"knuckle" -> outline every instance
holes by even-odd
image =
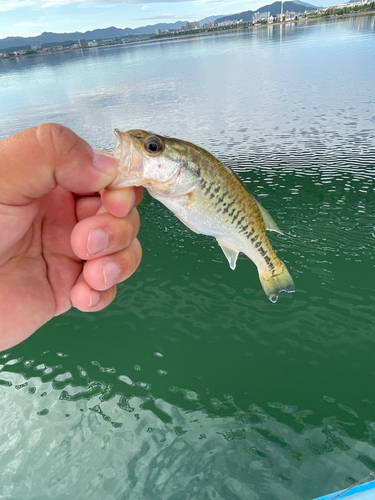
[[[45,123],[37,127],[36,134],[38,140],[41,147],[53,165],[70,155],[71,151],[75,149],[80,139],[72,130],[58,123]]]

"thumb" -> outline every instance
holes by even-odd
[[[58,185],[74,193],[89,193],[96,192],[105,187],[116,178],[118,165],[118,161],[111,155],[98,151],[94,151],[89,144],[79,137],[71,130],[59,124],[49,123],[27,129],[0,141],[0,203],[15,205],[23,205],[50,192]]]

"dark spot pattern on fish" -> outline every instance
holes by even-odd
[[[215,204],[215,208],[219,207],[218,209],[218,213],[221,213],[227,205],[227,203],[223,201],[229,196],[229,193],[226,191],[219,193],[220,195]]]
[[[232,221],[233,224],[237,219],[239,216],[241,212],[239,211],[237,211],[234,215]]]
[[[222,203],[225,197],[225,193],[222,193],[221,195],[215,202],[214,208],[216,208],[218,209],[218,213],[221,213],[223,210],[226,204],[227,203]]]
[[[267,251],[262,247],[264,246],[260,246],[259,249],[259,253],[264,257],[267,253]]]
[[[202,194],[211,202],[216,214],[220,214],[225,215],[226,222],[231,224],[238,234],[240,234],[250,242],[259,253],[259,255],[263,258],[268,270],[272,273],[275,267],[272,260],[272,256],[268,252],[267,244],[265,247],[261,234],[257,233],[256,228],[251,220],[252,214],[247,211],[238,200],[234,199],[232,194],[227,191],[224,186],[217,185],[217,182],[207,179],[203,179],[201,183]]]
[[[239,229],[239,233],[240,233],[244,232],[244,236],[247,238],[251,237],[254,233],[255,230],[251,225],[249,229],[249,225],[242,225]]]
[[[228,203],[223,211],[223,215],[224,214],[228,212],[230,207],[234,204],[234,201],[233,201],[229,203]]]
[[[204,195],[207,195],[212,192],[211,191],[215,183],[213,181],[209,183],[208,183],[205,181],[203,181],[202,185],[202,189],[204,189]]]
[[[245,218],[244,214],[237,222],[236,227],[239,227],[240,225],[240,228],[243,221]]]
[[[271,257],[269,255],[265,255],[264,258],[265,261],[270,271],[273,271],[275,268],[275,266],[273,265]]]

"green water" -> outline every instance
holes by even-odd
[[[16,500],[35,499],[186,499],[307,500],[348,486],[375,469],[375,349],[374,228],[375,104],[373,91],[375,42],[374,16],[323,24],[270,27],[250,32],[109,49],[14,62],[0,66],[0,95],[2,136],[41,121],[56,120],[72,127],[93,145],[114,150],[113,128],[145,128],[195,141],[232,166],[275,219],[285,235],[269,235],[275,250],[288,266],[296,286],[295,294],[281,294],[276,305],[268,301],[261,288],[254,264],[240,255],[236,270],[232,271],[214,239],[192,233],[158,202],[146,195],[140,207],[143,260],[135,275],[119,287],[116,300],[107,310],[91,315],[72,310],[48,324],[22,344],[0,355],[0,498]]]

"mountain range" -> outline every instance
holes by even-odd
[[[9,37],[0,39],[0,51],[6,49],[6,50],[29,49],[31,45],[37,44],[46,45],[60,44],[68,42],[75,43],[78,39],[95,40],[100,40],[128,36],[154,34],[156,29],[161,29],[161,31],[167,31],[170,29],[180,29],[184,23],[182,20],[174,23],[161,23],[153,25],[149,25],[133,29],[131,28],[121,28],[111,27],[83,32],[62,33],[44,32],[40,35],[32,37]],[[270,12],[271,16],[281,12],[281,1],[277,1],[269,5],[266,5],[254,11],[251,10],[227,16],[213,16],[205,18],[199,21],[201,26],[208,22],[216,21],[221,22],[229,20],[237,20],[241,19],[245,21],[252,20],[252,17],[255,12]],[[296,0],[283,2],[283,12],[289,11],[300,12],[318,10],[315,6]]]

